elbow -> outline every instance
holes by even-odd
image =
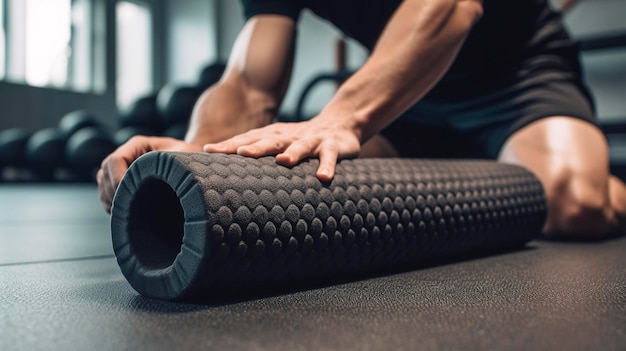
[[[457,0],[455,10],[457,16],[464,27],[466,27],[468,31],[482,18],[483,14],[483,9],[482,0]]]
[[[483,9],[482,0],[453,0],[451,6],[448,7],[447,20],[442,24],[441,31],[448,31],[451,35],[453,37],[459,36],[463,38],[467,36],[477,22],[479,22],[483,15]],[[444,0],[443,2],[448,2]]]
[[[436,37],[444,33],[454,36],[457,35],[465,36],[481,18],[483,14],[483,9],[482,0],[414,0],[410,3],[415,6],[410,12],[415,14],[414,28],[416,32],[428,35],[432,37]]]

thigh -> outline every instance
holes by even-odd
[[[488,158],[495,159],[506,141],[519,131],[543,119],[549,119],[556,116],[565,116],[590,122],[582,125],[595,124],[595,114],[591,97],[581,79],[580,72],[569,66],[566,58],[548,55],[543,55],[532,58],[519,64],[516,70],[511,76],[480,96],[462,99],[446,105],[450,125],[457,130],[471,135],[481,150],[481,154]]]

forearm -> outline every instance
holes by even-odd
[[[199,99],[194,108],[185,141],[192,144],[202,145],[227,139],[239,133],[269,124],[278,109],[278,102],[270,96],[249,91],[235,82],[229,83],[219,83],[206,91]]]
[[[295,31],[293,21],[289,18],[272,15],[260,15],[248,21],[240,33],[234,45],[225,74],[217,84],[205,92],[197,102],[192,115],[186,141],[198,145],[217,142],[252,129],[267,125],[275,115],[284,96],[291,73],[295,43]]]
[[[356,132],[362,143],[381,130],[422,97],[441,79],[453,61],[472,27],[482,14],[482,7],[479,1],[471,0],[407,0],[399,7],[382,34],[370,58],[358,72],[345,82],[321,114],[345,119]]]

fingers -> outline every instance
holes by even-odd
[[[96,177],[98,185],[98,191],[100,200],[102,205],[106,212],[110,214],[111,210],[111,201],[112,197],[108,188],[105,184],[108,183],[105,173],[102,168],[98,170]]]
[[[320,163],[316,175],[321,182],[330,182],[334,176],[336,169],[336,164],[339,157],[339,147],[333,142],[327,141],[320,144],[316,151],[311,145],[304,142],[295,142],[288,147],[284,152],[276,156],[276,161],[280,164],[288,166],[292,166],[306,158],[315,156],[319,157]]]
[[[304,141],[296,141],[290,145],[281,153],[276,156],[276,161],[280,164],[288,166],[292,166],[296,164],[305,158],[311,156],[315,156],[314,151],[310,144]]]
[[[231,138],[226,140],[219,143],[205,144],[203,150],[210,153],[216,153],[235,154],[240,147],[245,146],[249,146],[262,140],[261,138],[249,133],[245,133]]]
[[[320,165],[316,173],[317,177],[322,181],[327,182],[331,181],[336,171],[336,163],[339,158],[354,157],[360,152],[360,141],[353,131],[342,128],[336,128],[326,122],[312,120],[307,122],[291,123],[276,123],[272,125],[249,131],[218,143],[205,144],[203,148],[205,152],[215,153],[236,154],[249,157],[257,157],[274,155],[277,163],[290,167],[309,157],[319,157]]]
[[[294,138],[286,135],[280,129],[281,126],[273,125],[273,126],[249,131],[218,143],[204,144],[203,151],[211,153],[237,154],[249,157],[258,157],[278,154],[282,152],[292,144]]]
[[[154,149],[153,143],[158,143],[158,139],[140,136],[137,136],[132,138],[126,143],[119,147],[112,153],[104,159],[97,174],[98,191],[102,205],[106,212],[110,214],[113,199],[116,190],[123,176],[130,165],[136,159],[145,153]]]
[[[334,143],[326,142],[321,145],[319,153],[320,164],[316,173],[318,179],[323,182],[330,182],[334,176],[339,153],[338,147]]]
[[[104,171],[105,166],[103,161],[103,165],[98,171],[96,177],[98,186],[98,190],[100,201],[102,205],[106,212],[110,214],[111,210],[113,196],[113,192],[111,189],[111,183],[108,173]]]
[[[258,157],[270,155],[274,155],[278,153],[283,152],[286,146],[285,142],[277,139],[263,139],[251,144],[238,147],[236,151],[237,154],[249,157]]]
[[[98,189],[100,200],[105,211],[110,213],[113,199],[117,188],[129,166],[138,158],[149,151],[156,150],[184,151],[197,152],[201,151],[200,147],[195,145],[189,144],[182,141],[170,138],[154,137],[134,137],[117,149],[102,162],[101,167],[97,174]]]
[[[117,188],[121,180],[129,166],[130,162],[126,161],[123,157],[118,156],[114,153],[110,155],[103,161],[100,169],[97,174],[98,190],[101,202],[103,207],[107,213],[110,213],[113,199]]]

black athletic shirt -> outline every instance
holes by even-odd
[[[562,25],[560,15],[551,8],[547,0],[483,0],[484,15],[473,28],[453,65],[440,83],[442,92],[450,89],[452,85],[480,80],[487,76],[494,77],[518,63],[542,53],[542,57],[558,55],[577,65],[577,56],[575,44],[569,37]],[[398,0],[242,0],[246,19],[258,14],[278,14],[290,17],[297,21],[300,12],[304,9],[309,9],[322,18],[327,20],[348,36],[355,39],[371,51],[391,16],[402,1]]]

